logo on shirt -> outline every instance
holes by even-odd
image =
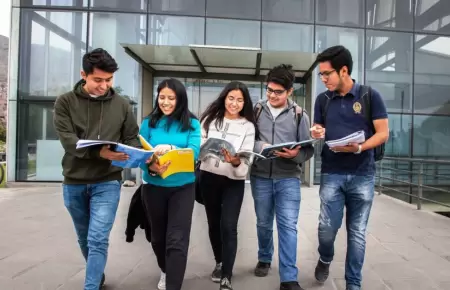
[[[359,102],[355,102],[353,105],[353,109],[356,114],[360,114],[361,112],[362,107],[360,103]]]

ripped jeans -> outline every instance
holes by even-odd
[[[375,175],[360,176],[356,175],[332,174],[321,174],[320,193],[319,193],[321,201],[318,234],[319,240],[319,252],[321,261],[325,263],[329,263],[333,260],[334,252],[334,243],[337,232],[341,226],[344,212],[344,205],[346,208],[347,250],[346,258],[345,273],[346,284],[361,287],[362,274],[361,274],[364,261],[366,239],[366,230],[374,196],[374,191]]]

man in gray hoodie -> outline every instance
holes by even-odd
[[[255,276],[262,277],[267,275],[270,268],[274,249],[273,242],[273,222],[276,214],[279,244],[279,260],[280,290],[302,290],[298,282],[298,270],[296,265],[297,249],[297,224],[299,213],[301,196],[300,191],[300,180],[302,164],[313,156],[314,148],[297,148],[291,150],[287,149],[276,153],[279,158],[255,161],[252,166],[251,173],[251,185],[257,219],[257,231],[259,248],[258,255],[258,262],[255,269]],[[259,133],[259,139],[255,141],[254,151],[258,153],[268,145],[275,145],[280,143],[301,141],[310,139],[310,120],[306,112],[288,97],[292,95],[295,75],[291,65],[280,65],[270,70],[267,76],[267,87],[266,91],[267,99],[256,104],[255,111]]]

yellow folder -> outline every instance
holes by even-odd
[[[140,142],[143,148],[143,149],[151,151],[153,148],[147,141],[143,136],[139,135],[138,134],[139,140]]]
[[[175,149],[168,152],[163,155],[158,157],[159,164],[163,164],[167,162],[167,161],[171,161],[171,163],[165,172],[161,176],[163,179],[171,175],[176,173],[187,172],[194,172],[194,154],[192,149],[188,148],[184,149]]]

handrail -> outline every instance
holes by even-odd
[[[417,209],[422,210],[422,201],[427,201],[439,205],[450,208],[450,204],[447,204],[427,198],[423,198],[423,189],[429,189],[450,194],[450,190],[434,187],[423,183],[423,176],[443,176],[441,175],[432,175],[424,173],[424,164],[450,165],[450,160],[437,160],[413,158],[391,157],[385,157],[377,163],[379,164],[377,172],[378,182],[378,194],[382,194],[383,189],[387,189],[412,197],[417,198]],[[383,163],[386,161],[398,161],[418,164],[419,166],[418,173],[417,171],[395,168],[391,166],[387,166],[383,167]],[[383,184],[383,180],[387,180],[397,182],[411,187],[415,186],[418,188],[417,195],[405,192],[395,188],[391,188]],[[391,172],[397,172],[408,173],[410,176],[409,181],[383,176],[383,169],[389,170]],[[418,183],[413,182],[415,173],[418,175]]]

